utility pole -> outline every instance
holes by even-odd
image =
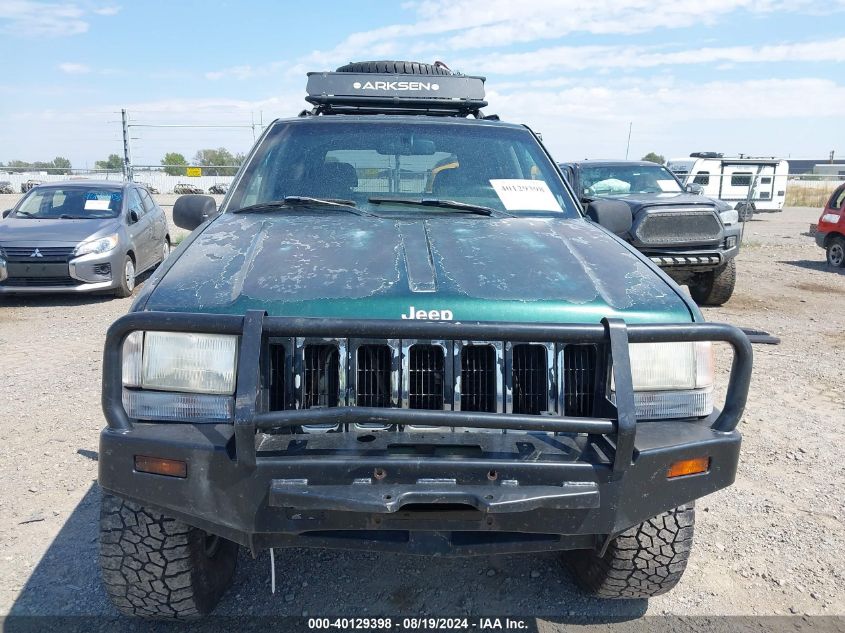
[[[833,164],[834,162],[835,150],[831,150],[829,156],[830,164]]]
[[[133,177],[130,151],[129,128],[126,109],[121,109],[122,121],[122,127],[123,149],[124,156],[123,161],[123,176],[125,181],[132,181]]]
[[[632,122],[629,122],[629,129],[627,143],[626,147],[625,160],[627,160],[629,155],[630,143],[632,127]]]

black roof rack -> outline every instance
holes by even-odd
[[[481,116],[480,109],[486,106],[484,87],[484,77],[455,74],[443,75],[389,74],[338,72],[310,72],[308,76],[306,100],[315,106],[313,114],[359,113],[400,114],[411,113],[450,116]]]

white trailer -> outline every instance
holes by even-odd
[[[693,153],[689,158],[673,159],[669,160],[666,165],[685,185],[694,183],[703,187],[703,195],[728,202],[743,215],[749,212],[762,211],[775,212],[782,211],[786,194],[789,166],[787,161],[772,157],[766,158],[741,156],[729,157],[714,153]]]

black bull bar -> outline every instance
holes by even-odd
[[[698,342],[707,341],[728,343],[734,351],[724,408],[710,417],[713,431],[730,432],[738,425],[745,407],[752,371],[752,346],[747,336],[735,326],[713,323],[663,324],[627,324],[620,318],[604,318],[600,324],[567,324],[428,321],[274,317],[253,309],[242,316],[235,315],[146,312],[130,313],[118,319],[108,330],[104,351],[102,405],[109,426],[116,430],[130,430],[133,424],[122,403],[122,348],[125,337],[135,330],[239,335],[241,339],[238,360],[234,419],[237,466],[254,469],[256,461],[255,431],[324,423],[363,423],[377,421],[392,424],[422,424],[438,426],[575,433],[608,436],[614,443],[613,473],[619,477],[632,463],[637,422],[628,348],[629,343]],[[356,407],[270,411],[262,410],[260,397],[261,373],[259,360],[268,336],[304,337],[507,341],[516,342],[547,342],[604,345],[609,352],[615,381],[616,403],[608,407],[615,414],[607,417],[577,417]]]

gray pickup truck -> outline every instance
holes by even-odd
[[[727,302],[733,293],[736,279],[736,258],[740,245],[741,229],[736,212],[726,203],[701,196],[699,185],[684,186],[671,171],[658,164],[642,161],[589,161],[560,163],[563,174],[585,206],[596,200],[617,201],[629,209],[632,217],[632,227],[621,236],[646,255],[678,283],[687,285],[694,300],[700,305],[717,306]]]

